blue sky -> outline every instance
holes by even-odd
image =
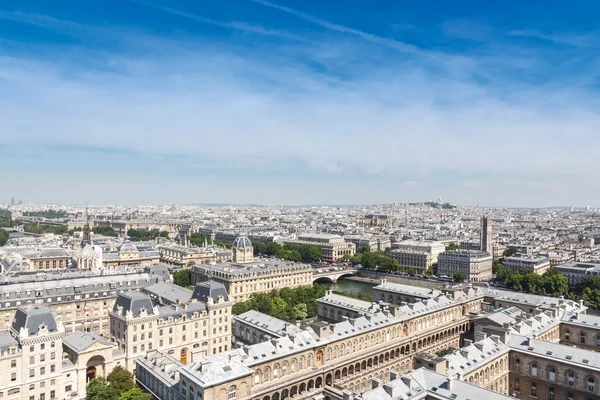
[[[362,204],[443,199],[463,204],[513,206],[596,205],[600,189],[596,175],[600,134],[599,100],[600,34],[597,22],[600,4],[593,1],[450,1],[176,0],[85,0],[53,2],[38,0],[5,0],[0,3],[0,156],[4,162],[0,183],[6,201],[12,196],[31,202],[154,204],[163,203],[222,202],[276,204]]]

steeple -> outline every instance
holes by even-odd
[[[92,244],[91,235],[91,231],[89,221],[89,216],[87,204],[86,205],[85,215],[86,221],[83,230],[83,238],[81,244],[82,249],[86,244]]]

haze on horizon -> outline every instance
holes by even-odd
[[[596,17],[600,4],[588,1],[519,2],[515,1],[409,2],[254,0],[193,2],[154,0],[49,3],[39,0],[25,2],[6,0],[0,6],[0,155],[4,163],[0,181],[5,203],[13,196],[26,202],[120,204],[252,203],[257,204],[373,204],[435,200],[438,196],[457,204],[535,207],[593,205],[600,191],[596,176],[600,127],[598,91],[599,36]]]

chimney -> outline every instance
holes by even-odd
[[[377,378],[373,378],[372,381],[372,389],[375,389],[382,385],[382,380]]]
[[[394,398],[393,391],[393,385],[392,385],[389,383],[385,383],[383,386],[383,387],[385,391],[390,397]]]
[[[390,375],[390,381],[392,381],[398,378],[398,372],[396,370],[392,369],[392,371],[391,369],[389,373]]]
[[[446,383],[447,389],[448,391],[452,391],[454,386],[454,377],[448,377]]]

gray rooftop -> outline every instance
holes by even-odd
[[[0,332],[0,353],[7,352],[10,348],[18,345],[18,343],[12,336],[9,332],[3,331],[5,332]]]
[[[121,306],[122,308],[121,315],[126,316],[128,311],[130,311],[134,317],[139,317],[141,310],[146,310],[149,316],[154,314],[153,305],[149,295],[138,292],[119,293],[113,308],[113,312],[118,313]]]
[[[77,353],[86,349],[93,344],[96,343],[113,344],[109,340],[101,336],[91,332],[80,331],[76,331],[66,336],[63,340],[63,344],[75,351]]]
[[[150,294],[151,298],[160,300],[161,304],[168,304],[185,303],[189,302],[192,297],[192,291],[174,284],[166,282],[159,282],[159,283],[143,288],[143,292]]]
[[[530,354],[538,358],[544,358],[558,362],[577,365],[582,368],[600,369],[600,353],[593,351],[540,340],[528,338],[523,336],[515,335],[511,335],[508,343],[511,349]]]
[[[204,302],[207,302],[210,297],[215,303],[218,302],[219,297],[223,297],[223,300],[228,301],[229,299],[228,293],[223,284],[213,281],[204,281],[206,282],[197,283],[191,298]]]
[[[22,306],[17,308],[12,324],[11,328],[18,336],[22,328],[23,328],[27,331],[29,336],[37,335],[42,325],[47,327],[48,333],[57,332],[57,324],[54,316],[51,310],[45,306],[33,305],[29,306]]]

